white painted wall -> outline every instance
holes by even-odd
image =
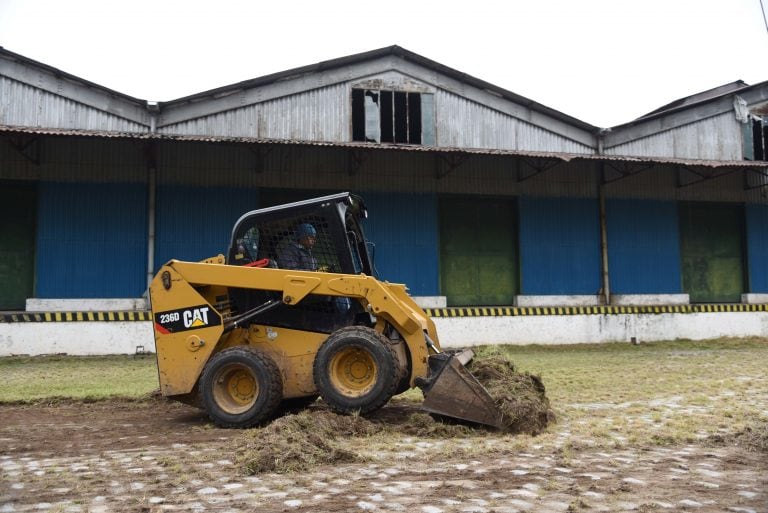
[[[135,321],[123,322],[116,321],[112,322],[34,322],[0,323],[0,356],[56,354],[61,353],[76,355],[135,354],[137,346],[144,345],[144,351],[155,352],[153,325],[151,321]]]
[[[145,311],[149,309],[149,304],[147,298],[114,298],[92,299],[88,298],[66,299],[60,298],[54,299],[32,298],[27,298],[25,311],[30,312],[44,312],[109,311]]]
[[[585,315],[453,318],[434,318],[442,346],[447,347],[460,347],[487,344],[560,344],[593,343],[630,341],[633,336],[640,342],[682,339],[702,340],[720,337],[768,336],[768,312],[735,312],[727,313]]]
[[[489,344],[567,344],[613,342],[629,342],[633,336],[640,342],[682,339],[701,340],[722,337],[768,336],[768,312],[596,315],[438,318],[434,319],[442,345],[447,348]],[[134,322],[53,322],[0,323],[0,356],[25,354],[34,355],[63,353],[75,355],[134,354],[137,346],[143,345],[145,351],[154,351],[152,323],[148,321]]]

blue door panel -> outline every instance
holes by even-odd
[[[768,293],[768,205],[760,204],[746,204],[747,261],[748,259],[749,291],[755,293]]]
[[[680,238],[676,203],[672,201],[657,201],[626,199],[608,199],[606,204],[609,266],[612,292],[618,294],[667,294],[682,293],[682,283],[680,263]]]
[[[220,254],[226,254],[233,226],[239,217],[248,211],[258,208],[259,191],[255,189],[239,188],[217,188],[162,186],[157,191],[156,237],[155,270],[171,259],[197,261]]]
[[[41,182],[39,188],[38,224],[36,250],[36,296],[42,298],[86,298],[139,297],[146,290],[146,250],[147,216],[146,187],[141,184],[97,184]]]
[[[529,295],[597,294],[600,288],[600,243],[598,203],[596,199],[567,198],[545,198],[521,197],[519,202],[520,232],[521,293]]]
[[[438,295],[439,291],[437,202],[434,194],[404,194],[396,193],[369,192],[361,193],[371,216],[363,223],[367,239],[375,243],[375,264],[380,278],[391,282],[404,283],[409,287],[410,294],[430,296]]]

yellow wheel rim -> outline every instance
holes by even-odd
[[[241,364],[233,364],[223,367],[217,374],[213,382],[213,397],[218,406],[228,414],[239,414],[245,412],[254,404],[259,393],[259,385],[253,373],[249,367]]]
[[[359,397],[369,392],[375,384],[377,379],[377,368],[374,360],[370,353],[358,347],[348,347],[335,354],[330,363],[330,381],[334,388],[347,397]]]

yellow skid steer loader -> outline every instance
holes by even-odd
[[[393,396],[416,386],[423,390],[425,411],[482,424],[500,427],[502,419],[490,395],[464,366],[473,353],[443,353],[433,322],[408,294],[405,286],[375,279],[369,242],[365,239],[361,224],[367,213],[361,198],[347,192],[245,213],[235,224],[227,253],[199,262],[170,261],[159,270],[150,287],[161,395],[203,408],[216,425],[244,429],[268,420],[283,402],[293,406],[312,403],[318,396],[335,412],[367,414],[385,405]]]

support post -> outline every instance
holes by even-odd
[[[607,222],[605,200],[605,186],[603,182],[604,163],[599,163],[599,184],[598,189],[599,207],[600,229],[601,251],[601,274],[602,292],[603,300],[605,305],[610,305],[611,301],[611,297],[608,256],[607,227]]]
[[[147,230],[147,269],[146,273],[147,291],[148,291],[154,276],[155,245],[156,233],[156,176],[157,174],[154,143],[149,143],[147,151],[147,161],[148,207],[147,217],[148,221]]]

